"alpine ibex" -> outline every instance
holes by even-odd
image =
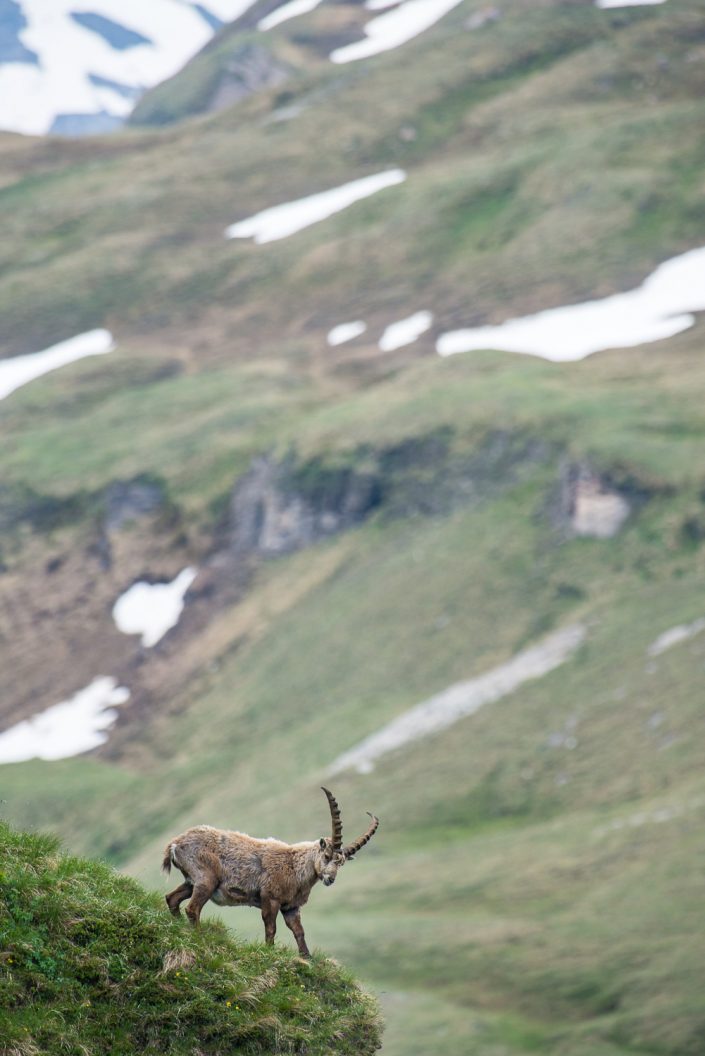
[[[272,838],[258,839],[239,832],[204,826],[191,828],[171,841],[165,849],[162,867],[169,874],[172,864],[184,874],[184,882],[165,897],[173,916],[180,916],[180,902],[190,899],[186,912],[192,924],[198,925],[203,906],[210,900],[221,906],[247,905],[260,908],[265,928],[266,943],[273,943],[276,930],[276,918],[279,911],[295,937],[301,956],[310,957],[300,918],[300,909],[308,900],[312,887],[321,879],[326,887],[334,883],[338,869],[349,860],[371,839],[379,824],[378,818],[371,814],[372,823],[366,832],[350,844],[342,846],[342,826],[339,806],[331,791],[322,788],[328,799],[332,821],[332,837],[290,845]]]

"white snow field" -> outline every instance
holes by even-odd
[[[285,238],[342,210],[358,201],[389,187],[402,183],[406,178],[406,173],[399,169],[392,169],[350,182],[336,188],[266,209],[246,219],[230,225],[225,232],[225,238],[251,238],[258,244]]]
[[[392,7],[399,6],[399,4],[404,2],[404,0],[365,0],[364,6],[367,10],[376,11],[386,9]]]
[[[118,686],[116,680],[110,677],[99,677],[71,698],[13,726],[0,734],[0,763],[22,762],[31,759],[55,760],[74,756],[90,750],[107,741],[107,732],[117,719],[118,713],[114,708],[128,701],[130,694],[127,688]]]
[[[525,682],[545,675],[565,662],[575,651],[585,638],[585,627],[576,624],[564,628],[548,636],[541,642],[523,651],[508,661],[478,677],[456,684],[405,712],[349,750],[340,755],[332,764],[328,773],[332,775],[351,768],[360,773],[370,773],[379,758],[405,745],[426,737],[452,725],[462,718],[473,715],[483,706],[494,702],[511,693]]]
[[[705,616],[689,624],[676,626],[664,632],[655,639],[648,649],[648,655],[654,657],[663,653],[676,645],[693,638],[705,630]]]
[[[385,330],[379,342],[380,351],[392,351],[405,346],[414,342],[425,332],[429,329],[433,321],[433,313],[426,311],[419,311],[411,316],[389,325]]]
[[[329,56],[331,61],[338,64],[361,60],[401,46],[431,27],[463,0],[404,0],[406,1],[374,18],[364,26],[365,39],[336,49]]]
[[[47,373],[86,357],[109,353],[116,347],[111,333],[103,329],[97,329],[76,336],[42,351],[0,360],[0,400],[5,398],[17,389]]]
[[[237,18],[255,0],[204,0],[199,4],[168,0],[91,0],[86,5],[66,0],[18,0],[25,25],[17,31],[18,51],[24,50],[25,61],[4,62],[0,66],[0,128],[27,134],[41,135],[53,130],[61,132],[60,121],[75,119],[104,118],[106,130],[126,117],[143,91],[174,74],[212,38],[219,22]]]
[[[327,335],[327,341],[330,346],[336,346],[347,342],[359,336],[366,331],[367,327],[365,321],[359,320],[340,324],[330,330]]]
[[[632,6],[649,6],[664,3],[666,0],[596,0],[596,7],[604,9],[608,9]]]
[[[705,248],[697,248],[664,262],[635,290],[598,300],[547,310],[500,324],[447,332],[438,339],[436,348],[441,357],[479,349],[493,349],[537,356],[556,362],[576,361],[594,353],[608,349],[634,346],[667,338],[691,327],[695,321],[693,312],[705,310]]]
[[[262,31],[267,31],[288,20],[308,13],[316,8],[323,0],[288,0],[290,1],[282,5],[260,20],[257,24],[257,28]]]
[[[177,624],[184,607],[184,598],[197,574],[197,569],[186,567],[172,582],[151,584],[143,581],[134,584],[118,598],[113,607],[113,618],[119,630],[126,634],[141,634],[141,644],[147,648],[153,647],[171,629]]]

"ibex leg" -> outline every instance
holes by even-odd
[[[187,916],[194,926],[198,925],[200,921],[201,910],[216,889],[218,881],[202,879],[195,883],[192,896],[186,911]]]
[[[261,909],[262,917],[265,927],[265,940],[267,944],[273,944],[276,931],[276,918],[280,908],[280,903],[272,899],[268,899],[262,898],[262,905]]]
[[[281,911],[286,924],[292,932],[296,940],[300,954],[305,958],[310,958],[311,955],[306,943],[304,932],[300,917],[300,910],[297,908]]]
[[[171,913],[175,916],[180,916],[180,903],[191,896],[193,892],[193,885],[187,880],[170,893],[165,896],[167,904]]]

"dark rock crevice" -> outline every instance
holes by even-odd
[[[547,461],[553,452],[549,444],[537,438],[509,431],[493,430],[470,452],[455,451],[453,429],[441,429],[378,450],[366,445],[328,459],[321,457],[301,461],[293,451],[280,461],[269,455],[259,456],[234,488],[229,507],[228,547],[234,556],[255,555],[270,557],[298,550],[362,523],[374,514],[394,518],[446,515],[456,509],[480,503],[519,481],[527,469]]]
[[[349,467],[334,468],[316,460],[298,465],[295,455],[289,455],[280,463],[266,455],[256,459],[247,473],[235,486],[230,505],[230,543],[232,551],[238,555],[255,553],[270,556],[291,552],[312,544],[321,539],[352,527],[367,518],[380,502],[379,482],[375,475]]]

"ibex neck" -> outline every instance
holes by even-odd
[[[296,849],[297,853],[296,868],[297,877],[300,883],[310,888],[317,882],[319,878],[316,872],[315,865],[315,861],[318,851],[317,843],[299,845]]]

